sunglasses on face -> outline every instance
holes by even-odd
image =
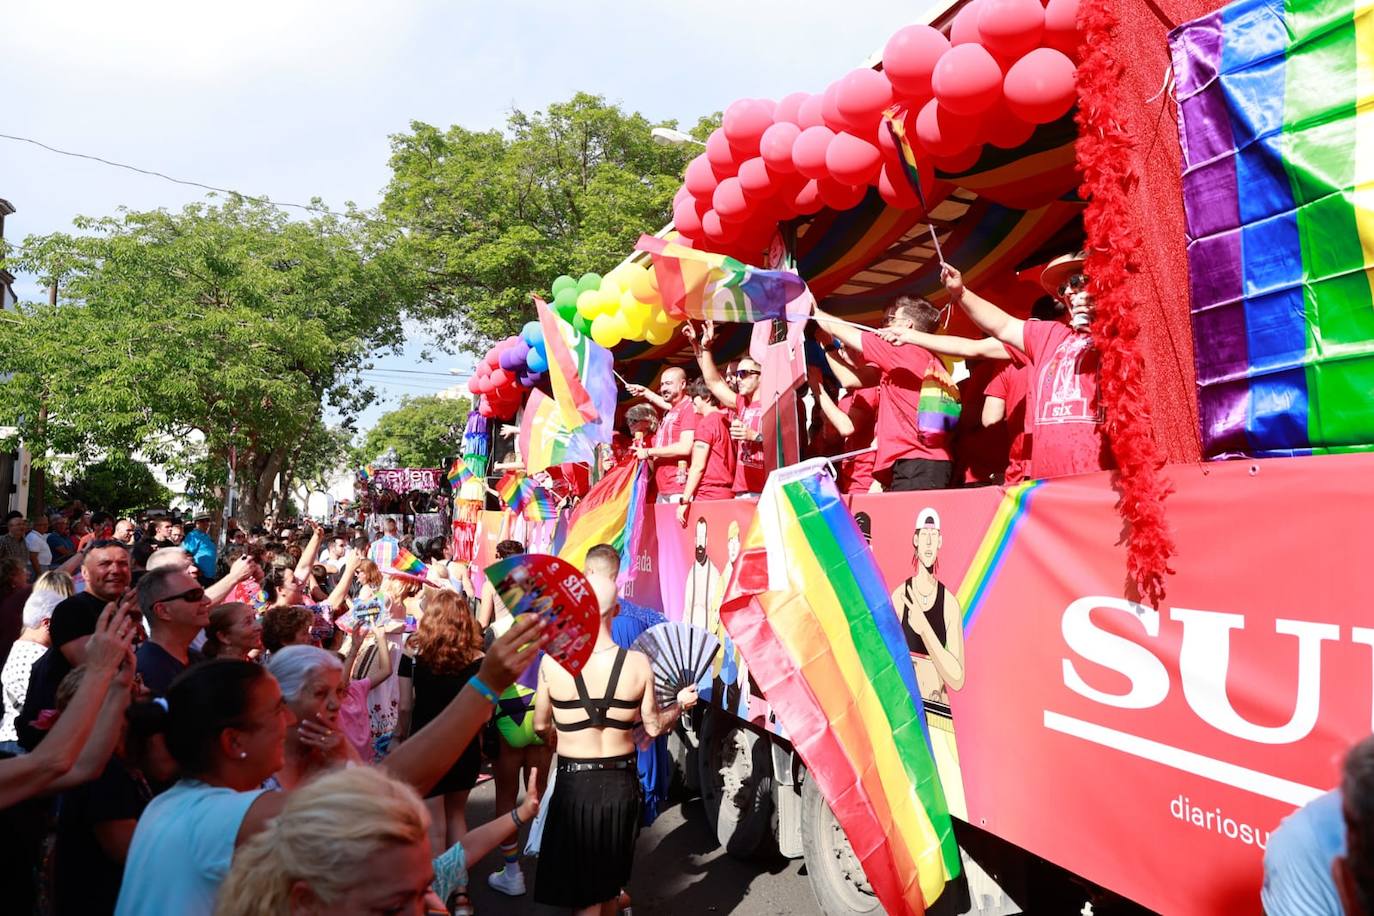
[[[167,603],[175,601],[185,601],[193,603],[199,602],[204,598],[206,593],[204,588],[197,587],[178,594],[171,595],[158,599],[158,603]]]
[[[761,375],[761,370],[753,369],[740,369],[735,371],[734,376],[737,378],[743,378]]]
[[[1072,293],[1083,289],[1088,285],[1088,279],[1086,275],[1080,273],[1069,276],[1060,287],[1059,291],[1060,297],[1066,297]]]

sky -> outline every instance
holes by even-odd
[[[389,136],[407,130],[411,120],[483,130],[503,126],[511,109],[537,110],[580,91],[594,92],[656,121],[676,119],[685,125],[742,97],[778,97],[797,90],[818,91],[871,56],[899,27],[922,20],[930,0],[695,0],[691,3],[522,0],[508,3],[240,0],[232,4],[131,0],[122,3],[10,0],[5,11],[7,85],[0,132],[276,201],[375,206],[388,180]],[[0,194],[18,209],[5,223],[6,238],[71,230],[72,217],[112,215],[119,209],[176,209],[203,198],[204,191],[96,163],[60,156],[23,142],[0,138]],[[413,328],[404,354],[380,359],[367,377],[384,394],[381,402],[358,417],[363,430],[406,395],[430,394],[451,384],[450,368],[471,369],[471,356],[425,355],[433,341],[424,327]],[[15,291],[22,301],[43,297],[32,277],[20,277]],[[587,264],[582,269],[603,271],[613,265]]]

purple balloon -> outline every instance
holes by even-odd
[[[516,359],[516,354],[513,348],[508,347],[500,352],[498,358],[498,362],[501,368],[509,372],[513,372],[518,368],[524,365],[524,358]]]
[[[531,388],[539,381],[539,374],[523,371],[518,374],[517,379],[519,385],[526,388]]]

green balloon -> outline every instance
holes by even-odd
[[[591,330],[591,321],[580,314],[576,312],[574,307],[574,316],[571,320],[574,327],[577,331],[584,335],[589,335]]]
[[[561,275],[552,283],[552,293],[555,298],[565,289],[570,289],[575,291],[577,286],[577,281],[569,275]]]
[[[601,276],[592,272],[583,275],[577,283],[577,289],[579,293],[591,290],[596,290],[600,288],[602,280]]]
[[[575,283],[556,291],[553,302],[555,308],[561,312],[566,307],[575,308],[576,300],[579,293]]]
[[[575,301],[571,303],[562,304],[555,302],[554,308],[556,313],[562,318],[576,326],[575,319],[577,314]]]

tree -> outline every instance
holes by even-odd
[[[399,467],[439,467],[445,457],[454,455],[459,451],[466,418],[472,407],[467,398],[450,399],[433,396],[404,398],[399,407],[381,416],[374,427],[367,432],[363,444],[357,453],[358,465],[370,463],[389,448],[395,450]]]
[[[157,480],[145,463],[120,455],[113,455],[86,467],[57,485],[57,493],[62,502],[80,501],[88,507],[122,515],[148,508],[168,506],[174,494]]]
[[[320,215],[306,221],[290,221],[276,208],[233,196],[220,205],[197,204],[180,211],[123,212],[119,217],[76,220],[86,235],[61,234],[26,239],[16,265],[60,286],[59,305],[26,304],[0,321],[0,364],[13,374],[0,387],[0,424],[14,427],[36,456],[140,452],[191,479],[190,490],[213,504],[223,498],[228,458],[236,456],[243,521],[256,525],[280,478],[288,478],[328,404],[346,413],[363,407],[375,396],[356,374],[374,355],[398,347],[403,339],[401,313],[414,296],[392,251],[393,234],[367,218]]]
[[[672,201],[687,162],[700,150],[658,146],[650,139],[654,124],[638,113],[628,114],[600,97],[579,92],[568,102],[550,105],[546,112],[512,112],[505,131],[474,132],[455,125],[445,132],[422,122],[411,122],[411,133],[392,136],[392,175],[380,209],[390,220],[411,228],[397,244],[415,270],[422,296],[418,313],[438,321],[451,337],[473,350],[513,333],[534,315],[528,293],[545,289],[558,274],[608,270],[630,253],[640,233],[655,231],[670,218]],[[720,118],[701,119],[692,133],[703,141]]]

